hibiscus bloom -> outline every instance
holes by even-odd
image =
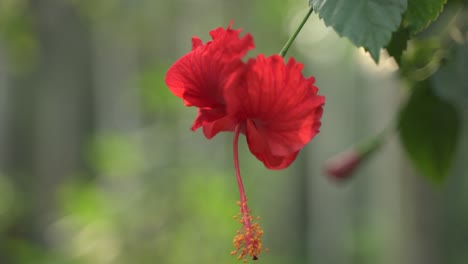
[[[241,30],[235,30],[231,29],[232,22],[226,29],[220,28],[210,31],[212,39],[205,44],[197,37],[192,37],[192,51],[182,57],[171,66],[166,75],[165,82],[173,93],[177,96],[183,99],[185,106],[195,106],[199,108],[197,116],[192,126],[192,131],[202,127],[206,137],[211,138],[221,131],[233,131],[235,126],[231,119],[226,116],[226,107],[224,93],[225,87],[235,85],[239,80],[239,74],[244,65],[241,59],[249,50],[254,48],[254,43],[251,35],[247,34],[241,38],[239,36]]]
[[[241,133],[245,133],[250,151],[270,169],[282,169],[288,167],[295,159],[299,152],[319,131],[324,97],[317,95],[318,89],[314,85],[314,77],[306,78],[302,75],[303,66],[291,58],[286,65],[281,56],[275,55],[265,58],[262,54],[244,64],[240,59],[254,46],[252,37],[248,34],[239,39],[240,30],[232,30],[229,25],[227,29],[219,28],[210,32],[213,40],[203,45],[200,39],[193,37],[193,50],[181,58],[170,68],[166,76],[166,83],[174,94],[183,99],[185,105],[199,107],[198,115],[193,124],[192,130],[202,127],[206,137],[211,138],[221,131],[234,131],[233,148],[234,165],[240,196],[240,212],[236,217],[242,226],[233,239],[235,250],[230,253],[246,262],[248,256],[255,260],[264,249],[261,240],[263,232],[247,205],[247,199],[241,177],[238,156],[238,141]]]
[[[240,86],[235,89],[227,89],[225,98],[228,109],[228,113],[241,127],[241,131],[245,133],[250,151],[270,169],[282,169],[288,167],[295,159],[300,150],[318,133],[321,123],[322,107],[326,98],[317,95],[318,89],[314,84],[314,77],[306,78],[302,75],[303,64],[297,63],[293,57],[285,64],[282,56],[276,55],[265,58],[262,54],[256,58],[248,61]]]

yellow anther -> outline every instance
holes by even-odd
[[[263,247],[261,240],[262,235],[264,233],[257,222],[252,222],[255,220],[259,220],[261,217],[254,217],[250,215],[251,211],[247,207],[246,202],[237,204],[241,207],[239,217],[233,218],[238,220],[242,225],[241,229],[237,231],[235,236],[233,240],[233,244],[236,249],[230,253],[233,255],[237,255],[237,259],[241,260],[242,259],[245,264],[250,257],[255,260],[259,258],[257,256],[263,251],[267,251]]]

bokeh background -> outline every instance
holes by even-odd
[[[228,253],[233,249],[232,238],[240,225],[231,217],[237,213],[238,194],[232,158],[232,134],[221,134],[207,141],[200,132],[189,131],[196,109],[184,107],[181,100],[172,95],[164,84],[165,72],[175,60],[190,50],[193,35],[209,40],[208,30],[228,25],[230,21],[255,37],[256,49],[247,56],[278,53],[307,11],[306,1],[298,0],[223,0],[132,0],[0,0],[0,264],[115,264],[143,264],[240,263]],[[468,263],[468,179],[467,170],[468,144],[465,121],[452,172],[443,185],[436,187],[415,172],[402,149],[396,135],[348,181],[338,184],[323,175],[323,164],[328,158],[358,142],[379,132],[395,119],[399,107],[406,98],[406,86],[398,78],[396,63],[384,55],[377,66],[365,52],[352,46],[348,40],[339,37],[313,14],[289,53],[305,64],[304,74],[315,76],[321,94],[327,97],[321,132],[301,153],[295,163],[285,171],[269,171],[250,153],[242,137],[240,161],[251,209],[261,217],[265,244],[271,251],[261,255],[258,263],[370,263],[407,264]]]

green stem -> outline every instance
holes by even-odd
[[[313,10],[313,9],[312,5],[309,10],[299,26],[293,34],[286,43],[285,45],[280,52],[280,56],[284,57],[286,54],[289,48],[292,44],[301,30],[311,14]]]
[[[397,132],[398,128],[395,124],[396,120],[392,120],[380,133],[369,139],[359,144],[357,147],[358,152],[362,155],[365,156],[369,155],[383,144],[386,142],[390,135],[392,135],[396,130]]]

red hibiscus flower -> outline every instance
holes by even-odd
[[[318,89],[314,85],[314,77],[306,78],[302,75],[303,66],[291,58],[286,65],[281,56],[275,55],[265,58],[262,54],[245,64],[240,59],[254,46],[252,37],[248,34],[239,39],[240,30],[232,30],[229,25],[227,29],[219,28],[210,32],[213,40],[203,45],[200,39],[193,37],[193,50],[173,64],[166,75],[166,83],[174,94],[183,99],[185,105],[198,107],[198,115],[193,124],[192,130],[202,127],[206,137],[211,138],[221,131],[234,131],[233,148],[234,165],[240,196],[240,212],[236,217],[242,225],[233,240],[235,250],[230,253],[246,262],[249,256],[256,260],[264,248],[261,239],[263,232],[247,205],[247,199],[241,177],[238,156],[238,142],[240,133],[245,133],[250,151],[270,169],[282,169],[288,167],[295,159],[300,150],[319,132],[324,97],[317,95]]]
[[[171,66],[166,75],[165,82],[173,93],[177,96],[183,99],[185,106],[195,106],[199,108],[198,114],[192,126],[193,131],[203,126],[205,137],[211,138],[221,131],[233,131],[235,126],[231,119],[226,116],[226,107],[224,93],[225,87],[239,81],[239,74],[244,65],[241,59],[249,50],[254,48],[254,44],[252,36],[248,34],[239,39],[240,30],[235,30],[231,29],[232,22],[226,29],[220,28],[211,31],[210,34],[213,40],[203,44],[199,38],[195,37],[192,38],[192,51],[182,57]]]
[[[306,144],[319,132],[320,122],[325,97],[317,95],[318,89],[314,85],[315,78],[311,77],[306,79],[302,74],[303,65],[298,63],[292,58],[285,64],[281,56],[275,55],[266,58],[260,54],[256,60],[252,59],[248,61],[241,84],[237,89],[229,89],[226,93],[226,100],[229,114],[242,126],[241,131],[245,133],[250,151],[270,169],[282,169],[288,167],[295,159],[300,150]]]

